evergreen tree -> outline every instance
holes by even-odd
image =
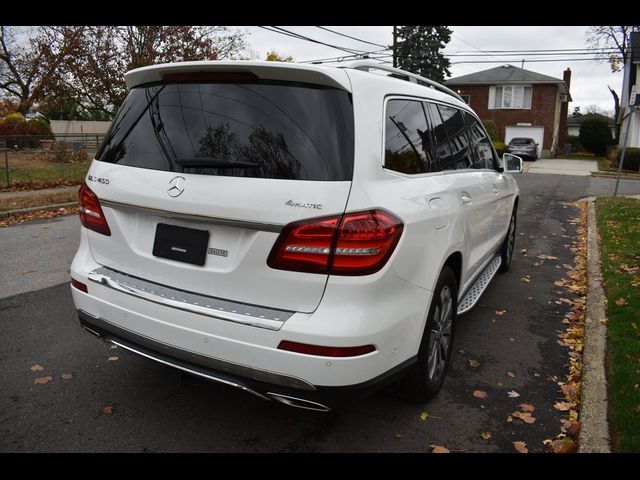
[[[450,40],[452,31],[446,26],[397,26],[396,54],[399,68],[425,77],[438,82],[443,82],[446,76],[452,75],[449,70],[450,62],[440,51]]]

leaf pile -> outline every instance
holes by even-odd
[[[554,378],[564,399],[555,403],[554,408],[563,412],[567,412],[567,418],[561,420],[561,432],[553,439],[543,441],[550,451],[556,453],[569,453],[577,450],[577,439],[580,427],[578,419],[582,373],[582,356],[584,344],[584,327],[587,286],[587,272],[586,268],[587,252],[587,202],[581,202],[576,204],[579,210],[579,216],[569,222],[576,226],[576,239],[569,248],[574,255],[574,265],[567,273],[568,277],[555,282],[555,285],[563,289],[569,293],[570,299],[562,298],[561,302],[569,305],[570,310],[562,321],[566,326],[565,331],[557,331],[558,344],[568,349],[569,363],[569,371],[565,381]]]
[[[0,218],[0,228],[35,220],[46,219],[77,214],[79,210],[78,207],[73,207],[69,208],[63,208],[53,211],[39,211],[22,214],[18,214],[4,218]]]

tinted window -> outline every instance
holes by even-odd
[[[152,169],[198,174],[300,180],[351,180],[353,168],[353,111],[349,93],[337,89],[296,83],[276,82],[242,82],[238,83],[175,83],[141,86],[131,90],[97,156],[102,161]]]
[[[433,161],[433,154],[431,146],[431,138],[422,104],[422,102],[409,100],[390,100],[387,104],[385,123],[385,168],[408,174],[417,174],[429,172]]]
[[[441,105],[437,105],[443,122],[447,131],[451,148],[451,159],[448,165],[443,165],[443,169],[461,169],[470,168],[472,164],[470,154],[469,141],[467,136],[466,127],[463,117],[462,111],[457,109]]]
[[[443,121],[436,105],[435,104],[427,103],[427,107],[429,111],[435,142],[437,162],[438,162],[438,170],[455,169],[454,162],[447,132]]]
[[[473,155],[473,168],[486,168],[493,169],[495,165],[492,144],[482,124],[473,116],[465,113],[465,116],[469,129],[471,144],[471,148]]]
[[[514,138],[508,143],[515,145],[522,145],[533,144],[534,142],[532,139],[528,138]]]

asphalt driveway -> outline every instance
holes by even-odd
[[[433,444],[464,452],[514,452],[512,441],[526,441],[530,452],[544,451],[543,441],[559,433],[561,413],[552,407],[561,397],[556,382],[566,374],[566,350],[555,342],[566,307],[558,298],[564,296],[552,282],[562,278],[573,257],[568,249],[575,237],[575,227],[570,222],[578,210],[567,203],[587,196],[613,193],[613,179],[572,176],[524,174],[517,178],[522,191],[515,258],[510,273],[497,276],[474,310],[459,319],[452,369],[439,396],[428,404],[415,404],[398,399],[392,390],[381,392],[342,411],[326,414],[310,413],[263,401],[227,387],[177,374],[174,370],[111,347],[84,332],[78,325],[66,279],[68,265],[76,248],[78,221],[72,217],[0,229],[0,338],[0,452],[65,451],[196,452],[428,452]],[[533,424],[507,419],[521,402],[535,406]],[[622,181],[621,194],[640,194],[640,181]],[[35,378],[51,375],[52,380],[45,384],[34,384]],[[487,392],[485,400],[472,396],[475,389]],[[100,413],[105,406],[112,406],[111,414]],[[36,364],[44,367],[40,372],[30,370]],[[539,254],[557,258],[540,261]],[[484,432],[492,435],[487,441],[481,437]],[[60,377],[71,372],[70,380]]]

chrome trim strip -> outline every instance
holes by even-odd
[[[265,370],[258,369],[208,356],[155,340],[112,323],[101,317],[91,315],[81,309],[77,309],[82,327],[90,330],[106,341],[115,341],[130,342],[135,347],[143,348],[156,353],[187,362],[196,366],[217,371],[221,373],[252,379],[269,384],[282,386],[309,391],[315,391],[316,387],[302,379]]]
[[[211,317],[251,326],[277,331],[296,312],[275,309],[241,303],[181,290],[138,278],[106,267],[101,267],[87,274],[89,280],[120,292],[162,305]]]
[[[284,225],[257,222],[206,216],[158,209],[134,205],[118,202],[108,200],[100,199],[101,205],[112,208],[119,208],[139,211],[145,213],[170,218],[176,218],[199,222],[203,222],[232,227],[262,231],[280,233]]]
[[[237,388],[254,395],[264,400],[271,400],[271,399],[243,385],[236,383],[194,370],[166,361],[135,349],[111,339],[106,340],[120,347],[144,357],[169,366],[176,368],[201,377],[217,382]]]

